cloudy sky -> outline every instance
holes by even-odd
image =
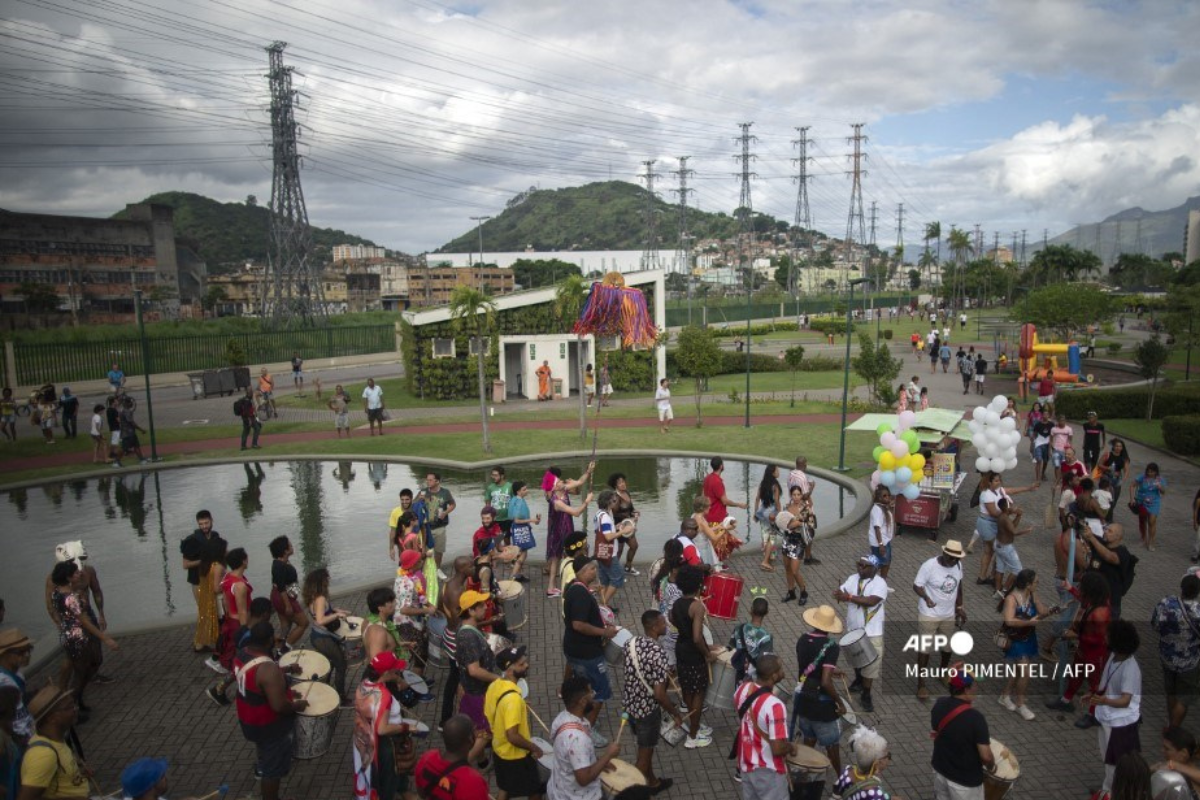
[[[10,0],[0,26],[0,208],[101,217],[156,191],[187,190],[226,201],[270,197],[271,178],[266,45],[281,39],[300,97],[305,196],[312,223],[351,231],[410,253],[432,249],[471,227],[470,216],[499,214],[510,197],[532,186],[552,188],[609,179],[635,180],[644,160],[655,159],[664,198],[673,201],[678,156],[690,155],[694,206],[731,212],[738,200],[734,141],[742,121],[755,123],[753,207],[791,220],[796,204],[795,128],[810,126],[810,199],[816,228],[844,235],[850,195],[846,139],[854,122],[866,123],[864,202],[878,202],[878,242],[895,242],[897,205],[905,204],[905,240],[912,245],[930,220],[1000,232],[1002,242],[1024,228],[1032,239],[1136,205],[1158,211],[1200,193],[1200,4],[1189,0],[859,0],[610,0],[594,3],[533,0],[104,0]]]

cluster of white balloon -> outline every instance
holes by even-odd
[[[1008,405],[1008,399],[1002,395],[998,395],[986,406],[979,406],[974,409],[972,419],[967,423],[972,435],[972,442],[978,455],[974,467],[980,472],[1001,472],[1014,469],[1018,466],[1017,447],[1022,440],[1022,434],[1017,428],[1017,421],[1015,417],[1000,417]]]

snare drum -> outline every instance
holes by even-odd
[[[627,629],[623,628],[619,628],[614,636],[606,641],[604,645],[604,652],[606,660],[610,666],[617,667],[623,663],[625,656],[625,648],[629,641],[633,640],[633,634]]]
[[[857,670],[861,670],[878,660],[878,655],[864,628],[849,631],[839,640],[839,645],[842,656],[846,658],[850,666]]]
[[[602,791],[604,800],[611,800],[623,791],[634,786],[646,786],[646,779],[634,765],[620,759],[613,759],[610,763],[611,767],[616,768],[611,771],[607,770],[601,772]]]
[[[732,664],[733,650],[723,649],[717,656],[711,667],[712,678],[705,699],[706,704],[715,709],[735,710],[733,699],[737,687],[736,676],[736,670]]]
[[[705,595],[703,602],[710,615],[716,618],[730,620],[737,620],[739,604],[744,584],[743,579],[735,575],[723,573],[709,575],[704,582]]]
[[[339,632],[344,632],[342,643],[343,650],[348,664],[356,664],[362,661],[364,656],[363,634],[365,627],[365,622],[363,618],[354,616],[347,616],[339,628]]]
[[[439,668],[445,668],[448,663],[448,657],[444,647],[443,638],[448,622],[444,615],[439,613],[429,617],[427,624],[427,635],[428,661],[427,666]]]
[[[290,651],[279,658],[278,662],[280,669],[285,669],[297,663],[300,667],[301,672],[297,675],[287,674],[287,680],[289,684],[296,684],[300,682],[315,680],[328,684],[330,679],[331,665],[328,659],[323,655],[313,650],[298,649]]]
[[[544,784],[550,780],[551,773],[554,761],[553,745],[548,741],[538,737],[531,737],[530,741],[538,747],[543,753],[542,757],[537,760],[538,768],[539,780]]]
[[[993,772],[984,771],[984,794],[985,800],[1001,800],[1009,795],[1020,775],[1020,768],[1018,760],[1011,750],[997,739],[991,738],[990,745],[995,762],[995,768]]]
[[[318,758],[328,752],[335,732],[338,708],[340,700],[336,690],[324,683],[314,682],[303,682],[295,685],[292,690],[308,701],[308,706],[302,711],[297,712],[294,730],[295,741],[293,754],[294,758],[304,760]]]
[[[406,669],[401,672],[402,678],[414,692],[421,695],[428,694],[429,690],[428,684],[424,680],[421,675]]]
[[[517,630],[525,626],[527,622],[526,594],[524,587],[520,582],[513,580],[502,580],[498,582],[499,589],[497,598],[505,616],[508,630]]]

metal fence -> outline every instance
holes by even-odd
[[[749,308],[749,319],[762,320],[795,318],[799,314],[817,315],[836,311],[845,314],[845,299],[823,298],[778,301],[769,303],[754,303]],[[691,324],[702,325],[721,325],[726,323],[747,320],[748,310],[745,303],[727,302],[716,302],[698,297],[693,299],[693,304],[690,314]],[[666,310],[666,321],[669,328],[689,324],[689,310],[685,301],[673,300]],[[907,305],[910,298],[878,297],[866,300],[869,307],[884,308]],[[855,308],[861,308],[861,298],[855,295]]]
[[[329,327],[315,329],[177,337],[151,338],[147,340],[152,372],[159,373],[199,371],[230,366],[229,351],[240,349],[249,365],[289,361],[297,351],[305,360],[395,351],[395,326],[385,325]],[[39,345],[15,344],[13,350],[18,384],[23,386],[103,379],[115,361],[128,376],[144,372],[143,350],[139,339],[122,339]]]

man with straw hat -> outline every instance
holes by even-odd
[[[18,697],[13,724],[14,738],[22,748],[35,733],[34,719],[24,701],[26,681],[19,671],[30,663],[33,643],[19,628],[8,628],[0,631],[0,687],[11,687],[17,689]]]
[[[949,640],[955,631],[955,626],[965,624],[967,620],[962,593],[963,572],[961,563],[966,554],[958,540],[948,540],[939,556],[927,560],[919,570],[913,584],[913,589],[920,599],[918,606],[918,633],[923,637],[937,635],[944,637],[941,647],[941,667],[944,672],[949,665],[951,654]],[[918,656],[918,675],[917,698],[925,701],[929,695],[924,682],[929,660],[929,649],[922,646]],[[922,637],[921,642],[931,641]]]
[[[84,767],[67,744],[68,733],[77,720],[78,710],[74,695],[51,684],[39,691],[29,703],[29,710],[35,721],[38,733],[31,738],[21,765],[21,797],[43,800],[56,800],[70,798],[87,798],[89,794],[88,778]]]
[[[840,651],[837,636],[843,632],[845,626],[832,606],[822,605],[803,612],[803,620],[812,630],[801,636],[796,645],[798,667],[800,676],[794,694],[793,722],[797,724],[806,746],[813,747],[818,745],[824,748],[836,774],[840,774],[841,768],[839,749],[840,731],[839,718],[845,711],[845,706],[833,683]]]

